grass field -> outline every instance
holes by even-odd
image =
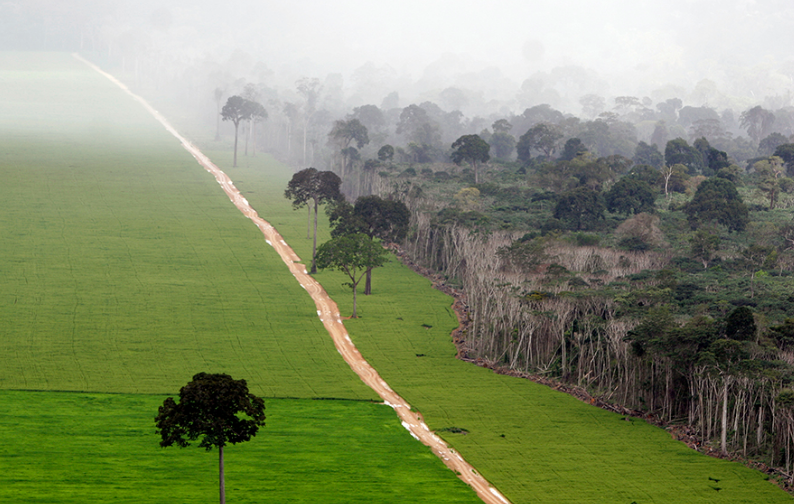
[[[255,392],[269,396],[375,398],[342,361],[315,314],[314,306],[252,223],[235,209],[213,180],[142,108],[104,79],[64,54],[49,57],[48,72],[2,72],[0,85],[6,92],[0,98],[0,167],[4,183],[0,188],[0,317],[4,322],[0,344],[0,389],[14,389],[165,393],[176,390],[199,370],[245,376]],[[17,122],[27,101],[38,114],[39,100],[48,103],[49,114]],[[0,69],[22,66],[22,56],[2,55]]]
[[[160,503],[164,502],[205,503],[217,500],[217,451],[208,452],[197,447],[161,449],[151,421],[164,396],[138,395],[0,391],[0,456],[4,470],[0,472],[0,502],[75,503],[97,502]],[[227,500],[231,503],[262,503],[266,502],[325,503],[419,502],[473,504],[479,501],[474,493],[442,464],[429,450],[416,449],[418,444],[403,427],[390,408],[374,403],[348,401],[267,399],[267,425],[254,440],[225,449]]]
[[[248,381],[253,392],[272,398],[338,397],[346,401],[268,400],[268,426],[250,443],[232,447],[226,452],[228,502],[370,502],[416,500],[426,502],[477,502],[478,498],[425,448],[412,439],[389,408],[365,401],[376,397],[343,362],[316,316],[315,307],[256,228],[235,209],[214,181],[148,113],[110,83],[66,54],[0,53],[0,175],[0,318],[0,502],[213,502],[217,497],[217,455],[196,448],[160,450],[153,421],[163,393],[174,394],[198,371],[225,372]]]

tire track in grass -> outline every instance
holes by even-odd
[[[331,336],[338,351],[356,374],[383,399],[384,403],[394,409],[404,426],[414,438],[423,443],[465,482],[474,489],[478,496],[487,504],[511,504],[508,500],[455,451],[426,426],[420,413],[411,410],[411,406],[391,388],[367,362],[352,342],[342,322],[338,308],[318,282],[308,274],[301,260],[283,239],[273,226],[261,218],[236,188],[229,177],[215,165],[195,146],[177,132],[163,116],[142,98],[134,94],[122,83],[112,76],[78,55],[73,53],[74,57],[110,80],[137,101],[159,121],[207,171],[211,173],[232,202],[245,216],[253,221],[264,235],[266,242],[274,248],[293,275],[315,302],[318,316]]]

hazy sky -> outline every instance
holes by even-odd
[[[182,40],[182,51],[196,58],[208,55],[219,62],[240,48],[279,74],[300,74],[322,78],[331,73],[341,73],[349,85],[353,71],[367,64],[418,80],[427,74],[453,82],[456,76],[495,67],[517,87],[529,76],[563,66],[579,66],[608,84],[609,94],[649,94],[653,89],[672,84],[691,90],[702,78],[714,81],[722,92],[762,96],[793,88],[794,64],[794,0],[503,0],[496,2],[465,0],[346,0],[335,2],[320,0],[263,1],[259,0],[164,0],[125,1],[127,11],[147,20],[155,10],[169,10],[174,21],[161,40]],[[765,77],[752,83],[754,68],[761,68]],[[773,79],[765,78],[773,67]]]

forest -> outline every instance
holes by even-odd
[[[793,372],[794,292],[790,276],[794,260],[794,178],[794,144],[791,107],[770,110],[758,105],[737,113],[683,105],[681,99],[669,99],[654,106],[635,97],[616,97],[614,106],[589,118],[574,117],[541,104],[519,114],[496,118],[474,134],[470,128],[483,125],[429,102],[386,110],[371,104],[355,108],[328,128],[326,145],[308,152],[341,177],[344,191],[350,201],[371,195],[402,202],[412,211],[409,232],[400,244],[409,260],[435,271],[464,293],[471,324],[465,337],[466,358],[583,388],[599,400],[641,412],[666,425],[686,425],[704,451],[763,461],[790,474],[794,408]],[[288,138],[275,122],[261,126],[261,147],[271,151]],[[651,133],[648,141],[638,140],[642,128]],[[582,99],[604,109],[603,99]]]

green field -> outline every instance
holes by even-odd
[[[258,230],[232,206],[215,181],[156,121],[112,84],[66,54],[0,53],[0,171],[5,183],[0,186],[0,389],[0,502],[213,502],[217,497],[217,455],[197,448],[161,450],[154,429],[154,415],[165,394],[175,394],[197,371],[224,372],[247,380],[253,392],[268,397],[268,426],[250,443],[228,448],[226,455],[228,502],[365,502],[415,500],[430,502],[478,502],[475,494],[404,430],[391,408],[365,401],[376,397],[343,362],[316,316],[315,307]],[[341,401],[279,400],[271,398],[345,398]]]
[[[0,502],[72,503],[103,502],[156,503],[167,502],[194,503],[214,502],[217,498],[217,451],[207,452],[199,447],[161,449],[151,421],[164,396],[6,391],[0,391],[0,456],[4,470],[0,472]],[[421,502],[474,504],[479,499],[428,450],[417,449],[417,443],[402,427],[389,407],[377,404],[348,401],[268,399],[266,428],[250,442],[225,448],[227,500],[231,503],[261,503],[266,502],[323,503]]]
[[[175,391],[200,370],[247,377],[254,391],[268,396],[375,398],[341,360],[316,315],[314,306],[254,225],[233,207],[215,182],[149,114],[105,79],[66,55],[51,55],[45,72],[6,71],[0,74],[0,86],[6,91],[0,98],[0,165],[4,182],[0,188],[0,316],[4,322],[0,344],[0,389],[165,393]],[[24,55],[2,55],[1,68],[25,67]],[[27,100],[31,110],[46,108],[50,113],[18,121]]]

